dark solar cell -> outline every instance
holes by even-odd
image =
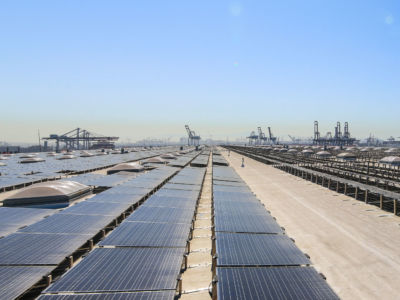
[[[58,264],[67,256],[71,254],[86,242],[89,236],[79,235],[49,234],[15,233],[0,239],[0,264],[3,265],[31,265],[35,264],[50,265],[54,265]]]
[[[190,224],[192,222],[194,215],[193,209],[176,208],[162,207],[157,207],[141,206],[131,215],[125,221],[141,221],[150,222],[173,223],[186,223]]]
[[[139,292],[134,292],[112,293],[90,293],[80,294],[58,295],[43,295],[38,298],[38,300],[169,300],[173,300],[175,296],[175,291],[170,290],[168,291],[161,291]]]
[[[255,215],[244,215],[240,214],[234,215],[220,214],[215,216],[214,222],[215,226],[215,231],[237,232],[258,233],[283,233],[282,229],[277,223],[269,214]]]
[[[218,266],[276,266],[299,265],[311,264],[308,258],[304,255],[286,235],[251,234],[237,233],[224,233],[218,232],[216,235],[216,242],[217,262]]]
[[[78,264],[47,289],[45,292],[94,292],[139,291],[162,290],[175,290],[177,283],[177,279],[180,272],[184,252],[184,248],[98,248],[92,252]]]
[[[155,223],[134,222],[124,222],[118,227],[114,231],[99,244],[104,246],[108,245],[117,246],[148,247],[184,247],[186,246],[190,230],[190,226],[187,224]]]
[[[116,194],[108,193],[104,192],[86,200],[88,202],[102,202],[111,203],[109,202],[116,203],[125,203],[134,204],[140,201],[144,196],[148,194],[148,190],[144,191],[142,190],[140,194]]]
[[[157,193],[146,200],[143,204],[143,206],[156,207],[172,207],[190,209],[194,210],[193,209],[195,208],[197,199],[193,197],[189,198],[181,197],[175,197],[159,196],[158,193]]]
[[[31,267],[9,266],[0,266],[0,295],[1,299],[15,299],[23,293],[32,286],[42,279],[42,277],[46,275],[52,271],[53,267]]]
[[[221,300],[235,299],[240,300],[254,299],[258,300],[271,299],[281,300],[292,299],[304,300],[335,299],[339,299],[326,282],[312,267],[285,267],[263,268],[249,268],[217,268],[217,278],[218,276],[217,291],[218,299]]]
[[[67,208],[60,212],[60,214],[72,214],[95,215],[107,215],[116,217],[133,205],[131,203],[127,203],[119,202],[121,203],[108,202],[110,203],[104,202],[93,202],[83,201]]]
[[[91,235],[95,234],[111,223],[114,218],[113,216],[89,215],[61,214],[55,214],[43,220],[29,226],[21,230],[21,232],[40,233],[64,233],[83,234],[87,234]]]

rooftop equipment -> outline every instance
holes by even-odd
[[[51,203],[63,203],[72,201],[85,195],[91,193],[91,187],[72,181],[49,181],[31,185],[31,186],[21,189],[21,190],[12,196],[3,201],[3,206],[14,206],[37,205]]]

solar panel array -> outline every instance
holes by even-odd
[[[129,189],[139,189],[163,186],[146,200],[126,219],[99,243],[99,247],[92,251],[79,263],[43,292],[41,299],[51,299],[52,293],[83,293],[92,295],[93,299],[111,297],[116,294],[132,293],[132,299],[173,299],[182,267],[183,259],[186,252],[195,211],[206,169],[186,167],[165,184],[165,176],[155,176],[156,172],[169,171],[168,176],[172,175],[178,170],[170,167],[163,167],[156,171],[150,172],[100,194],[91,199],[101,196],[103,205],[108,195],[126,195]],[[79,204],[70,209],[75,214],[79,205],[86,211],[88,206]],[[170,199],[177,201],[183,205],[172,205]],[[166,294],[154,294],[162,290]],[[188,178],[191,184],[186,184]]]
[[[61,178],[62,173],[77,173],[88,172],[107,167],[124,162],[135,161],[152,157],[163,154],[177,151],[178,147],[165,147],[165,148],[149,150],[143,150],[121,154],[107,155],[100,155],[95,151],[89,151],[94,155],[90,157],[79,157],[80,153],[77,151],[71,154],[78,156],[73,159],[58,160],[63,154],[52,157],[47,156],[47,153],[38,153],[36,156],[46,160],[44,162],[27,164],[19,164],[21,154],[16,154],[5,160],[6,166],[1,166],[0,183],[0,191],[10,189],[16,186],[21,186],[50,179],[57,179]],[[76,180],[85,184],[95,185],[110,184],[109,178],[103,183],[101,176],[92,175],[76,177]]]
[[[74,253],[105,228],[113,225],[123,212],[128,212],[161,184],[168,180],[179,169],[168,167],[162,167],[135,177],[131,177],[123,183],[102,193],[69,207],[46,218],[42,218],[54,210],[22,208],[0,208],[0,215],[5,224],[13,222],[20,227],[24,225],[32,224],[12,234],[0,239],[0,285],[4,295],[10,295],[10,298],[15,298],[28,289],[34,284],[50,273],[68,257]],[[151,184],[145,189],[135,187],[135,181],[143,182],[147,179]],[[2,275],[1,268],[15,270],[16,277]],[[17,277],[23,279],[24,283],[18,282],[19,287],[15,281]]]
[[[215,244],[214,271],[216,275],[216,283],[212,289],[219,299],[339,299],[322,277],[311,266],[309,258],[297,248],[293,241],[289,238],[245,183],[231,167],[213,165],[213,195]]]

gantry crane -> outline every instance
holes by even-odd
[[[267,136],[266,138],[264,131],[263,133],[261,127],[258,127],[258,142],[260,145],[265,144],[268,140]]]
[[[196,135],[195,131],[191,130],[190,129],[188,125],[185,125],[186,130],[188,134],[188,146],[198,146],[200,142],[201,137],[198,135]]]
[[[268,127],[269,136],[269,140],[272,144],[276,144],[276,142],[277,138],[273,136],[272,132],[270,127]]]
[[[114,142],[118,140],[120,137],[110,136],[106,136],[87,131],[87,130],[79,128],[70,131],[66,133],[61,135],[55,134],[50,134],[50,136],[42,138],[44,140],[56,140],[56,151],[58,152],[60,149],[60,142],[65,143],[66,149],[69,150],[74,149],[78,150],[83,149],[90,149],[93,144],[91,143],[95,142],[103,148],[114,148]]]

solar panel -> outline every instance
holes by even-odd
[[[255,202],[260,203],[259,199],[252,193],[245,192],[245,193],[238,192],[214,191],[213,193],[213,197],[214,201],[221,201],[240,202],[244,202],[248,203],[252,201],[253,202]]]
[[[113,194],[104,192],[86,200],[86,202],[96,202],[101,203],[99,202],[114,203],[125,203],[134,204],[140,201],[144,196],[148,194],[148,191],[143,192],[142,190],[142,194],[122,194],[124,193],[118,194]]]
[[[172,207],[179,208],[192,209],[192,210],[195,208],[197,199],[193,198],[195,197],[190,198],[186,197],[173,197],[161,196],[157,193],[146,200],[143,204],[143,206],[156,207]]]
[[[87,241],[87,236],[79,235],[44,234],[15,233],[0,239],[0,247],[1,251],[0,260],[0,265],[57,265],[67,256],[73,253]]]
[[[192,222],[194,215],[194,209],[177,208],[161,207],[157,207],[141,206],[128,217],[125,221],[140,221],[149,222],[172,223],[185,223],[189,224]]]
[[[326,282],[312,267],[275,267],[273,268],[217,268],[217,275],[218,279],[217,288],[217,296],[219,300],[236,299],[241,300],[254,299],[258,300],[269,299],[284,300],[288,299],[307,300],[314,300],[324,299],[328,300],[339,299]]]
[[[25,208],[9,207],[0,207],[0,224],[15,224],[26,225],[31,224],[41,219],[46,216],[52,215],[56,210],[48,209]]]
[[[251,190],[246,186],[228,186],[218,185],[214,185],[213,187],[213,191],[221,191],[232,192],[247,193],[251,193]]]
[[[215,225],[215,231],[235,232],[258,233],[272,233],[274,234],[283,233],[282,229],[277,223],[269,214],[255,215],[245,215],[239,214],[235,215],[221,214],[219,215],[215,215],[214,223]]]
[[[0,237],[3,237],[9,234],[16,232],[21,226],[22,225],[18,225],[10,224],[12,225],[4,224],[0,224]]]
[[[182,175],[182,176],[177,175],[170,180],[169,183],[179,184],[194,185],[201,185],[202,181],[203,181],[203,177],[186,176]]]
[[[114,230],[98,245],[105,246],[109,245],[114,246],[148,247],[185,247],[189,236],[190,228],[187,224],[159,223],[133,222],[124,222]]]
[[[231,186],[245,186],[246,188],[247,184],[245,182],[241,181],[231,181],[215,180],[214,178],[213,183],[214,185]]]
[[[53,267],[31,267],[9,266],[0,266],[0,294],[2,299],[14,299],[21,295],[28,289],[42,279],[42,277],[46,275],[52,271]]]
[[[78,294],[58,295],[54,294],[50,295],[43,295],[36,299],[41,300],[101,300],[165,300],[173,300],[175,296],[175,291],[170,290],[168,291],[161,291],[139,292],[134,292],[112,293],[90,293]]]
[[[265,207],[258,203],[231,202],[227,201],[214,201],[214,212],[215,216],[220,215],[238,215],[242,216],[247,215],[249,216],[254,215],[267,215],[268,213],[265,208]]]
[[[55,214],[43,220],[29,226],[21,230],[21,232],[40,233],[65,233],[80,234],[91,235],[95,234],[111,223],[114,218],[113,216],[89,215],[63,214]]]
[[[48,293],[55,292],[99,292],[134,291],[175,290],[177,283],[177,279],[181,269],[181,264],[183,259],[184,249],[180,248],[98,248],[92,252],[78,264],[66,273],[57,281],[44,291]]]
[[[183,190],[196,191],[200,191],[201,187],[202,186],[196,185],[181,184],[173,183],[168,183],[163,186],[163,189]]]
[[[169,189],[161,188],[162,189],[158,190],[156,194],[161,196],[176,197],[192,197],[196,199],[199,197],[199,191],[180,190],[173,189]]]
[[[67,208],[60,212],[60,214],[72,214],[95,215],[105,215],[117,217],[123,212],[133,205],[130,203],[118,203],[108,202],[110,203],[104,202],[92,202],[84,201],[79,203],[78,203]]]
[[[137,194],[150,193],[155,187],[156,186],[148,187],[141,187],[129,186],[121,185],[110,189],[105,192],[107,194]]]
[[[111,175],[108,175],[94,180],[90,182],[90,185],[96,186],[100,186],[111,187],[116,186],[125,182],[130,179],[130,176],[123,176],[115,174]]]
[[[216,232],[216,253],[218,254],[217,261],[218,266],[276,266],[299,265],[306,265],[311,263],[309,259],[304,255],[286,235],[251,234],[237,233],[226,233]]]

